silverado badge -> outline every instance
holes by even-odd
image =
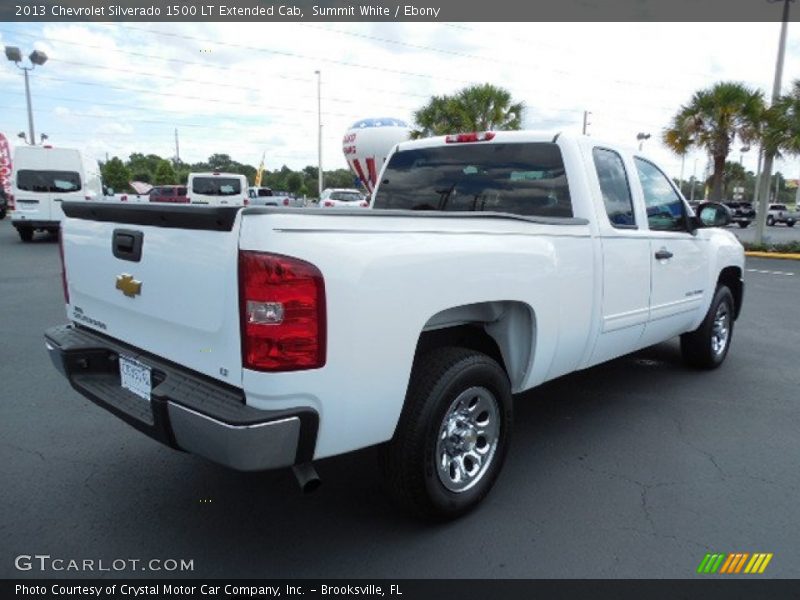
[[[142,282],[134,279],[132,275],[128,274],[123,274],[116,277],[116,289],[121,290],[127,297],[134,297],[141,294]]]

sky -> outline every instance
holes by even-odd
[[[35,48],[46,52],[50,60],[30,74],[36,135],[45,132],[53,145],[80,148],[99,159],[138,152],[175,156],[175,128],[179,133],[180,157],[184,162],[202,161],[213,153],[226,153],[239,162],[257,165],[264,153],[267,170],[317,164],[317,69],[321,72],[323,169],[346,168],[341,138],[356,120],[389,116],[413,123],[413,113],[433,95],[450,94],[470,84],[489,83],[503,87],[525,104],[524,129],[581,132],[584,111],[590,111],[588,134],[605,141],[635,146],[637,133],[650,133],[644,149],[672,176],[681,177],[682,160],[660,144],[660,135],[674,113],[698,90],[722,80],[738,81],[771,94],[780,23],[129,23],[4,23],[0,23],[0,45],[18,45],[26,55]],[[23,77],[11,61],[0,64],[0,130],[14,143],[27,125]],[[784,90],[800,75],[800,24],[791,23],[783,77]],[[682,177],[702,176],[708,160],[700,151],[686,156]],[[757,151],[741,153],[738,141],[729,160],[741,160],[747,169],[756,170]],[[800,178],[800,158],[777,163],[787,178]]]

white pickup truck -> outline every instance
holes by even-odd
[[[381,468],[396,499],[418,513],[447,519],[465,513],[489,492],[502,466],[512,428],[512,394],[679,335],[684,359],[695,368],[715,368],[725,359],[743,299],[743,248],[732,234],[718,227],[729,224],[730,212],[720,204],[701,205],[696,216],[661,169],[633,152],[581,136],[489,132],[402,142],[386,161],[370,210],[289,209],[64,203],[64,290],[70,324],[47,330],[45,342],[54,363],[77,391],[159,441],[242,471],[293,466],[302,486],[318,484],[311,461],[379,444]]]

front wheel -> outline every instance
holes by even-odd
[[[795,225],[795,221],[787,221],[786,224],[789,227],[793,227]]]
[[[682,355],[686,363],[690,366],[702,369],[713,369],[719,367],[726,358],[731,342],[734,324],[734,303],[733,296],[728,287],[721,285],[717,289],[708,311],[704,320],[695,331],[684,334],[680,337]]]
[[[766,225],[769,226],[774,226],[775,222],[774,218],[772,216],[768,216],[766,220]]]
[[[29,227],[22,227],[18,229],[18,233],[21,241],[26,242],[30,242],[33,240],[34,232],[33,228]]]
[[[743,229],[748,227],[750,223],[749,221],[741,221],[738,223],[739,227]]]
[[[5,218],[7,214],[7,209],[3,208],[4,209],[0,209],[0,220],[6,219]]]
[[[393,439],[381,447],[379,456],[381,471],[391,496],[400,504],[415,514],[429,518],[450,519],[463,515],[477,505],[490,491],[502,467],[510,438],[512,419],[512,399],[508,376],[496,361],[482,353],[462,348],[448,347],[438,349],[417,358],[414,365],[404,408]]]

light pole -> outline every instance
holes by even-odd
[[[774,154],[771,149],[766,149],[764,153],[763,168],[759,182],[758,195],[757,223],[755,235],[755,244],[762,244],[766,223],[766,217],[769,192],[770,178],[773,164]],[[785,52],[790,3],[795,0],[767,0],[771,3],[779,1],[783,2],[782,22],[775,71],[771,102],[773,106],[780,96],[783,67]]]
[[[317,76],[318,90],[318,167],[318,198],[322,197],[323,187],[322,155],[322,132],[321,109],[321,73],[319,69],[314,72]]]
[[[643,148],[643,143],[651,137],[651,134],[647,133],[643,133],[642,132],[638,133],[636,138],[639,142],[639,151],[641,152]]]
[[[33,70],[36,66],[41,66],[45,64],[47,60],[47,55],[43,52],[35,49],[29,56],[31,67],[26,67],[21,65],[22,59],[22,53],[18,47],[9,46],[5,46],[5,54],[8,60],[14,62],[19,69],[23,70],[24,75],[29,131],[30,140],[29,145],[36,145],[35,139],[32,108],[28,73]]]

